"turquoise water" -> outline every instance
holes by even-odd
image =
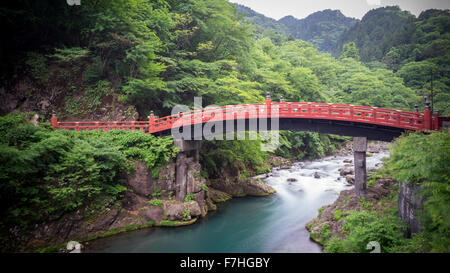
[[[314,253],[321,252],[321,247],[310,240],[305,224],[317,216],[319,208],[335,201],[340,191],[351,188],[339,174],[338,169],[344,166],[343,160],[352,157],[330,157],[323,160],[303,163],[296,163],[290,170],[274,170],[266,182],[277,190],[277,194],[267,197],[250,197],[234,199],[219,206],[218,211],[209,213],[207,217],[190,226],[171,228],[153,228],[121,234],[89,243],[85,252],[161,252],[165,253],[194,252],[205,252],[262,253],[268,252],[295,253]],[[385,154],[377,154],[373,157],[368,159],[368,167],[374,166]],[[296,178],[298,182],[288,182],[287,178]],[[316,171],[322,177],[318,179],[314,178]]]

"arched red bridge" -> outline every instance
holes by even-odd
[[[285,102],[273,103],[269,96],[264,104],[256,104],[234,105],[212,108],[207,108],[178,114],[160,118],[150,115],[148,121],[100,121],[62,122],[58,121],[56,116],[52,117],[51,123],[54,129],[77,130],[104,130],[104,131],[121,129],[126,130],[140,130],[150,134],[163,135],[169,135],[173,129],[178,130],[189,127],[202,126],[214,122],[223,126],[224,130],[218,133],[224,133],[232,131],[255,130],[261,130],[260,124],[257,128],[251,126],[251,121],[265,119],[269,120],[268,126],[263,129],[272,130],[270,120],[279,119],[277,130],[288,130],[309,131],[358,137],[366,137],[372,140],[390,141],[399,136],[404,132],[410,130],[416,131],[439,130],[445,122],[450,122],[449,117],[439,117],[437,113],[433,116],[428,106],[424,113],[403,111],[373,107],[323,103],[295,102]],[[238,122],[242,122],[240,127]]]

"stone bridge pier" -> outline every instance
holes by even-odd
[[[200,160],[199,159],[199,151],[201,147],[201,141],[195,140],[188,140],[178,139],[174,139],[174,145],[180,149],[180,153],[191,154],[193,155],[196,161]]]
[[[367,183],[366,162],[367,141],[367,137],[354,137],[353,140],[354,163],[355,173],[355,191],[358,196],[366,196]]]
[[[204,208],[205,197],[200,184],[205,184],[206,182],[200,175],[199,152],[201,145],[201,141],[177,139],[174,139],[174,145],[180,149],[180,151],[176,159],[175,175],[176,179],[176,189],[175,200],[182,202],[184,201],[187,194],[195,194],[195,200]]]

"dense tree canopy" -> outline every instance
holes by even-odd
[[[400,77],[404,79],[404,84],[412,89],[420,96],[431,94],[431,80],[433,77],[433,90],[435,94],[436,108],[449,114],[449,109],[445,106],[449,103],[450,95],[449,75],[450,61],[449,55],[450,49],[450,14],[448,10],[429,10],[422,12],[418,18],[408,12],[402,10],[398,7],[386,7],[373,10],[367,13],[364,18],[342,36],[337,50],[343,50],[342,54],[347,54],[349,42],[356,43],[362,62],[371,62],[371,66],[383,66],[395,72]]]

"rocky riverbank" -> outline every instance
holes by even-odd
[[[342,191],[337,199],[333,204],[322,207],[319,211],[319,215],[307,224],[306,227],[310,234],[311,239],[324,246],[329,238],[335,236],[343,238],[345,237],[344,223],[343,218],[348,215],[350,211],[357,211],[374,210],[380,213],[389,207],[395,207],[396,203],[392,199],[392,194],[396,193],[397,188],[397,184],[392,178],[383,178],[379,179],[376,179],[375,183],[370,185],[367,189],[367,194],[365,198],[361,198],[356,195],[354,189]]]
[[[381,213],[385,210],[397,206],[394,197],[398,190],[397,186],[397,182],[390,178],[383,178],[371,177],[369,176],[384,165],[378,162],[374,167],[367,170],[369,177],[366,197],[358,197],[353,189],[345,190],[340,193],[338,198],[333,204],[322,207],[319,211],[318,216],[309,222],[306,227],[310,234],[311,239],[324,246],[330,238],[337,236],[341,238],[345,237],[344,221],[341,220],[352,211],[364,211],[369,210]],[[343,161],[344,167],[339,170],[342,177],[350,184],[354,184],[354,169],[352,160],[348,159]],[[369,157],[377,153],[386,152],[390,143],[380,142],[368,142],[368,155]],[[337,152],[340,155],[350,155],[352,151],[351,143],[349,143]]]
[[[36,225],[33,230],[16,229],[11,231],[10,236],[3,241],[13,249],[21,249],[20,251],[66,252],[65,244],[70,241],[77,241],[87,245],[93,239],[114,235],[118,233],[155,226],[165,226],[170,227],[193,224],[200,218],[206,216],[209,211],[217,210],[217,204],[224,202],[234,197],[253,196],[265,196],[275,193],[275,190],[260,179],[254,178],[242,178],[223,171],[222,179],[208,180],[201,176],[201,165],[195,157],[181,153],[165,167],[159,170],[148,169],[143,162],[135,162],[135,171],[124,178],[127,190],[122,199],[106,205],[99,210],[88,206],[84,209],[64,216],[60,219],[51,222]],[[287,160],[273,156],[270,161],[277,166],[291,163]]]
[[[87,208],[65,216],[55,221],[35,226],[32,232],[25,232],[21,230],[12,230],[9,242],[17,241],[23,246],[22,251],[65,251],[65,243],[74,240],[87,244],[94,239],[113,235],[118,233],[155,226],[166,226],[170,227],[193,224],[200,218],[205,217],[209,211],[217,210],[217,204],[227,201],[235,197],[254,196],[265,196],[275,193],[274,189],[258,177],[244,178],[223,170],[220,179],[209,180],[202,177],[200,164],[195,157],[185,154],[181,154],[164,168],[154,171],[146,167],[143,162],[135,162],[135,172],[125,177],[125,185],[127,190],[121,200],[108,204],[100,209]],[[272,154],[268,161],[273,170],[288,169],[292,167],[292,161]],[[374,153],[385,150],[385,143],[371,143],[368,150]],[[351,145],[345,145],[337,154],[351,153]],[[261,178],[271,176],[269,173],[261,176]],[[349,161],[347,167],[351,167]]]

